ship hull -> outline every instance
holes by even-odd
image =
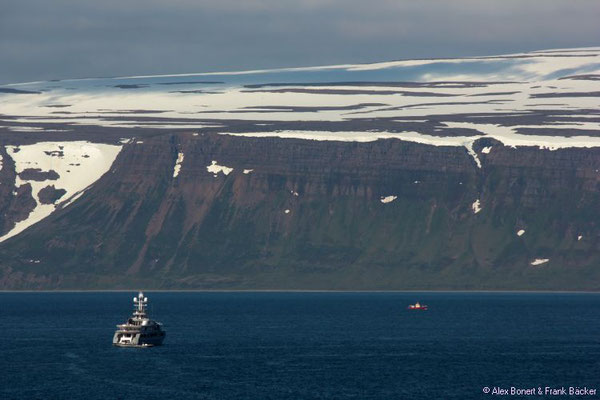
[[[163,331],[155,336],[149,337],[144,337],[139,333],[129,334],[124,334],[120,332],[115,332],[113,339],[113,345],[120,347],[150,347],[159,346],[163,343],[166,333]]]

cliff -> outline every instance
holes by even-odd
[[[482,162],[481,170],[464,148],[429,146],[390,139],[366,143],[325,142],[272,138],[244,138],[212,134],[183,133],[165,133],[126,144],[108,172],[74,203],[0,245],[3,288],[11,288],[193,288],[288,289],[597,289],[599,178],[597,170],[600,149],[541,150],[536,148],[508,148],[496,142],[476,143],[475,149]],[[179,154],[183,154],[177,175],[173,177]],[[10,166],[5,164],[3,171],[10,180]],[[485,145],[492,147],[488,154],[481,152]],[[536,259],[549,261],[535,266]]]

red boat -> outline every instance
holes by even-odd
[[[428,306],[426,305],[421,305],[418,301],[416,304],[412,304],[407,307],[407,309],[412,310],[427,310],[428,308]]]

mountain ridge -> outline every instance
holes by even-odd
[[[161,289],[410,290],[598,290],[600,231],[597,208],[600,185],[600,106],[599,98],[600,50],[592,48],[541,52],[517,57],[502,56],[483,59],[454,59],[450,68],[444,60],[384,62],[378,68],[325,71],[286,71],[287,83],[279,73],[223,74],[218,83],[190,82],[187,76],[151,78],[134,83],[128,78],[75,81],[47,82],[21,85],[26,93],[2,92],[0,114],[0,289],[115,289],[139,286]],[[444,81],[400,80],[411,74],[430,74],[447,76]],[[521,82],[507,81],[517,71],[531,77]]]

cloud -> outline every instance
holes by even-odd
[[[485,55],[557,47],[594,46],[600,36],[600,2],[593,0],[418,0],[302,0],[111,0],[95,1],[73,0],[0,0],[2,11],[0,15],[0,83],[78,77],[235,70],[276,67],[368,62],[407,58]]]

